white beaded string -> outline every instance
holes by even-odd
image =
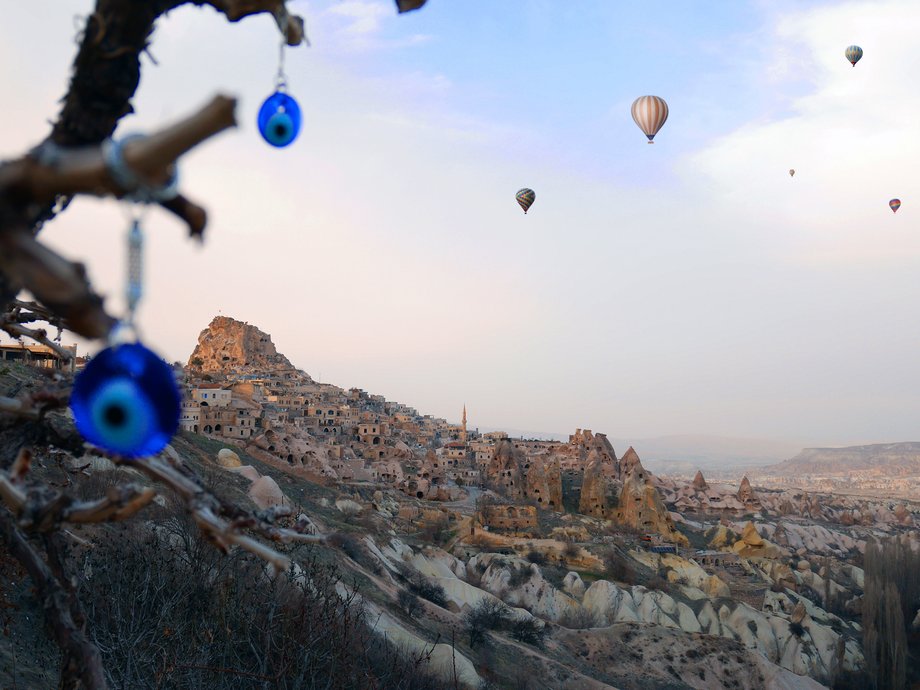
[[[126,323],[134,329],[136,308],[143,295],[142,285],[143,273],[143,251],[144,239],[139,215],[133,218],[127,234],[128,262],[128,269],[126,291],[127,314]]]

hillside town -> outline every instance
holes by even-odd
[[[264,517],[291,515],[284,524],[319,542],[338,573],[360,579],[364,610],[377,621],[372,628],[413,658],[421,655],[434,677],[458,687],[479,688],[489,678],[502,687],[518,682],[517,654],[543,669],[550,687],[647,687],[672,687],[792,688],[853,687],[872,662],[865,655],[867,597],[873,597],[870,553],[881,538],[903,556],[919,552],[916,527],[920,506],[915,500],[766,485],[743,475],[735,483],[708,481],[700,470],[693,477],[659,476],[645,468],[635,447],[618,454],[605,432],[576,428],[565,441],[514,437],[503,431],[480,432],[471,422],[471,410],[461,401],[455,423],[357,388],[345,389],[315,380],[278,352],[270,336],[252,325],[219,315],[202,331],[187,364],[173,367],[182,384],[181,428],[163,455],[172,463],[197,468]],[[50,376],[66,376],[60,358],[11,346],[5,350],[0,395],[22,395]],[[92,483],[120,471],[94,448],[71,443],[67,452],[49,446],[40,452]],[[871,465],[873,448],[802,452],[806,471],[847,453]],[[490,639],[502,651],[498,659],[476,643],[479,621],[487,609],[504,612]],[[877,452],[912,463],[911,444],[894,444]],[[905,624],[920,630],[920,615],[910,603],[903,613]],[[665,667],[644,665],[640,651],[673,662]],[[24,618],[14,643],[23,651],[30,624]],[[466,642],[438,642],[460,630],[471,636]],[[619,650],[616,665],[607,663],[612,649]]]
[[[634,447],[618,455],[604,433],[576,428],[567,441],[515,438],[502,431],[481,433],[469,424],[468,408],[460,403],[459,424],[423,414],[414,408],[356,388],[344,389],[314,380],[277,351],[269,335],[250,325],[219,315],[202,333],[184,371],[183,431],[223,443],[215,464],[251,479],[250,498],[263,509],[291,501],[280,484],[243,463],[245,456],[340,492],[334,507],[344,514],[381,516],[392,541],[381,549],[407,549],[405,539],[420,538],[427,557],[444,561],[419,568],[437,577],[458,611],[468,610],[479,596],[469,589],[471,582],[547,621],[565,621],[578,614],[600,625],[637,621],[740,640],[786,670],[823,681],[863,668],[858,625],[848,617],[859,611],[863,573],[856,565],[869,537],[882,534],[914,534],[917,503],[783,488],[754,487],[746,475],[734,486],[707,482],[701,471],[691,480],[658,476],[645,469]],[[631,593],[605,581],[583,581],[581,574],[609,570],[611,553],[621,553],[628,573],[643,570],[668,591],[654,594],[647,578],[634,581]],[[537,568],[530,563],[543,563],[520,590],[514,568]],[[552,585],[547,579],[556,567],[566,578]],[[475,563],[491,578],[468,575]],[[795,632],[804,624],[807,636]]]

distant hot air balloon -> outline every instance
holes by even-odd
[[[792,177],[793,175],[794,177],[795,171],[794,169],[790,169],[789,171],[789,175]]]
[[[896,213],[901,205],[901,201],[899,199],[895,198],[895,199],[890,200],[889,205],[892,211]]]
[[[850,61],[853,66],[860,60],[863,55],[863,50],[859,46],[855,45],[851,45],[846,49],[845,54],[846,58]]]
[[[668,118],[669,110],[667,103],[660,97],[648,95],[637,98],[631,106],[631,113],[635,122],[648,138],[648,143],[652,145],[654,137]]]
[[[521,188],[516,194],[516,199],[518,203],[522,208],[525,214],[526,214],[528,210],[535,200],[535,192],[528,188]]]

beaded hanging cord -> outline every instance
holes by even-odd
[[[164,186],[154,187],[145,183],[127,164],[124,158],[123,149],[126,143],[144,138],[143,135],[129,135],[118,141],[109,138],[103,145],[103,155],[107,169],[115,182],[126,191],[125,199],[144,205],[157,202],[168,201],[178,194],[178,171],[176,167]],[[144,240],[140,213],[134,212],[127,235],[128,257],[128,265],[126,289],[126,296],[127,313],[122,325],[133,331],[136,327],[135,312],[143,294],[143,252]]]

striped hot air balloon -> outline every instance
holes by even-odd
[[[532,189],[526,188],[521,188],[516,194],[516,199],[526,215],[528,210],[535,200],[535,193]]]
[[[860,60],[863,55],[863,50],[859,46],[855,45],[850,45],[845,51],[845,55],[848,60],[855,68],[855,64]]]
[[[896,213],[901,205],[901,201],[899,199],[895,198],[890,201],[889,204],[890,207],[893,212]]]
[[[652,145],[654,137],[668,118],[669,110],[667,103],[660,97],[648,95],[637,98],[632,104],[631,113],[635,122],[648,138],[648,143]]]

